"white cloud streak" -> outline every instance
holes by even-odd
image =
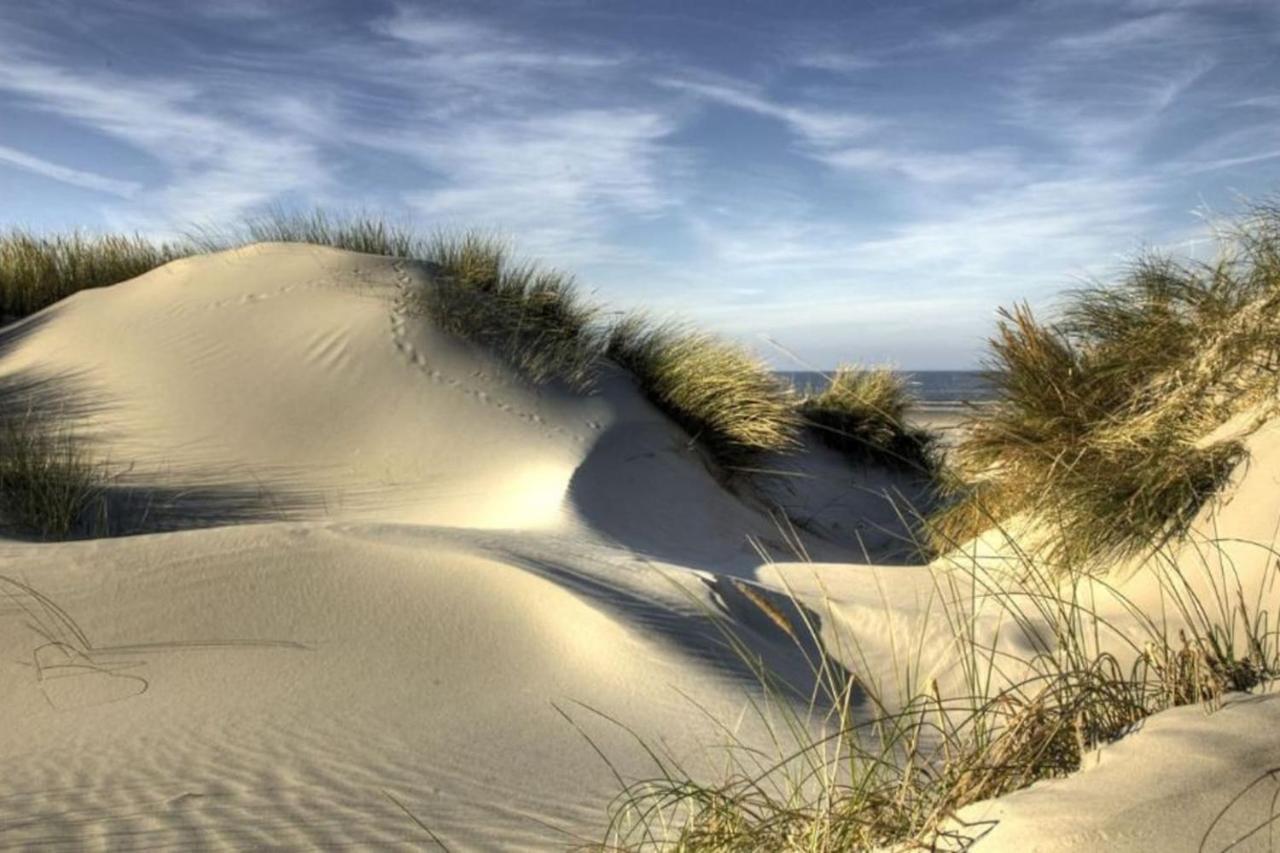
[[[439,178],[435,186],[408,191],[404,198],[415,211],[431,221],[459,225],[495,226],[518,235],[522,245],[560,257],[606,253],[603,234],[620,215],[651,216],[678,203],[678,196],[664,179],[679,166],[664,145],[676,122],[666,111],[619,95],[614,87],[627,59],[548,45],[484,22],[431,16],[402,8],[391,17],[374,23],[373,31],[391,39],[405,51],[391,58],[393,67],[410,70],[422,84],[406,108],[420,118],[386,132],[359,132],[354,137],[363,145],[391,151],[419,162]],[[439,103],[441,92],[452,96]]]
[[[218,113],[204,91],[195,83],[160,81],[72,71],[11,53],[0,58],[0,89],[22,97],[29,108],[58,115],[128,144],[151,156],[168,170],[165,182],[130,207],[127,218],[140,227],[163,227],[195,220],[224,221],[292,189],[320,187],[326,178],[312,144],[265,127]]]
[[[743,337],[778,329],[835,350],[843,327],[850,345],[925,330],[977,340],[995,305],[1018,297],[1045,298],[1075,276],[1103,270],[1147,239],[1159,242],[1179,230],[1186,202],[1208,182],[1259,174],[1279,158],[1280,118],[1261,36],[1220,15],[1219,8],[1258,10],[1246,0],[1130,0],[1117,4],[1045,0],[987,17],[894,12],[884,33],[873,14],[840,26],[759,27],[754,61],[738,61],[709,45],[680,48],[550,20],[521,25],[510,6],[485,17],[403,2],[381,18],[339,22],[294,4],[284,18],[268,0],[238,0],[232,16],[208,15],[191,24],[233,46],[147,65],[122,61],[113,72],[57,44],[68,32],[49,25],[33,39],[32,17],[0,10],[0,108],[76,123],[89,150],[109,139],[142,154],[150,169],[131,168],[129,182],[87,158],[101,174],[36,157],[19,132],[5,136],[0,163],[105,194],[103,214],[129,226],[233,219],[268,202],[379,198],[434,225],[498,227],[555,264],[603,272],[589,281],[614,302],[633,297],[684,311]],[[712,123],[728,108],[783,130],[781,146],[737,145]],[[186,17],[143,14],[150,0],[127,0],[134,16],[181,45]],[[903,37],[889,45],[874,42],[889,30]]]
[[[128,199],[134,197],[141,187],[137,182],[113,178],[92,172],[67,167],[29,154],[14,148],[0,145],[0,163],[73,186],[109,194]]]
[[[872,131],[883,126],[883,121],[860,113],[792,105],[776,101],[742,87],[730,84],[671,78],[658,78],[655,82],[663,86],[707,100],[779,120],[812,145],[822,148],[828,148],[865,136]]]

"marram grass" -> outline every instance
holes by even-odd
[[[106,494],[109,478],[105,466],[90,457],[65,423],[27,413],[6,415],[0,422],[0,526],[17,535],[42,539],[63,539],[99,533],[105,530]]]
[[[229,228],[199,227],[192,229],[189,238],[191,243],[206,252],[219,251],[260,242],[304,243],[369,254],[401,258],[415,258],[420,254],[424,241],[409,227],[392,223],[377,215],[354,213],[334,215],[320,209],[304,212],[276,208],[248,218],[240,226]]]
[[[1216,708],[1227,693],[1257,689],[1280,675],[1280,640],[1275,629],[1280,612],[1249,598],[1220,542],[1198,542],[1199,565],[1180,565],[1162,548],[1150,567],[1160,580],[1164,606],[1159,614],[1137,614],[1136,625],[1113,623],[1095,609],[1086,573],[1047,574],[1039,561],[1029,560],[1021,571],[989,570],[957,560],[934,568],[935,596],[926,613],[946,623],[953,637],[958,684],[945,693],[917,652],[896,656],[888,684],[867,675],[878,670],[850,631],[829,632],[792,596],[808,641],[828,651],[812,661],[815,690],[798,696],[779,674],[770,671],[720,614],[702,606],[706,617],[758,679],[760,692],[747,705],[771,737],[772,748],[744,742],[718,720],[709,720],[724,732],[722,770],[712,776],[695,775],[632,731],[654,768],[649,777],[621,781],[599,849],[619,851],[809,851],[825,853],[879,849],[965,849],[981,831],[953,820],[963,807],[1079,770],[1088,751],[1126,735],[1144,718],[1171,708],[1200,703]],[[993,615],[1020,652],[1013,656],[983,633]],[[1272,573],[1278,564],[1270,547],[1260,546]]]
[[[794,392],[774,375],[765,363],[741,346],[687,326],[652,322],[640,315],[631,315],[618,322],[610,331],[606,351],[610,359],[634,374],[644,394],[678,423],[721,464],[729,469],[748,464],[759,454],[789,451],[796,446],[800,420],[795,408]]]
[[[931,521],[939,544],[954,544],[979,534],[986,515],[1006,520],[1019,513],[1033,520],[1043,535],[1042,556],[1065,565],[1085,566],[1140,553],[1184,533],[1201,508],[1215,497],[1245,455],[1239,439],[1207,440],[1214,431],[1245,410],[1275,405],[1280,354],[1280,210],[1261,205],[1221,234],[1221,257],[1209,264],[1140,257],[1118,282],[1074,291],[1056,319],[1041,321],[1025,305],[1004,311],[990,347],[989,375],[999,391],[999,401],[971,420],[954,456],[955,500]]]
[[[529,380],[540,383],[557,379],[580,391],[592,386],[605,341],[599,323],[600,310],[581,298],[575,281],[567,274],[528,263],[513,262],[505,245],[499,240],[472,233],[453,237],[440,234],[422,247],[420,257],[432,265],[439,280],[418,292],[414,304],[420,313],[448,333],[476,343],[497,354]]]
[[[82,290],[112,285],[138,276],[170,261],[194,253],[194,248],[180,244],[155,243],[140,236],[118,235],[95,235],[78,232],[56,235],[45,235],[14,229],[0,235],[0,316],[8,320],[27,316]]]
[[[798,411],[805,423],[826,444],[859,461],[870,461],[901,469],[930,473],[936,468],[935,437],[926,430],[909,425],[907,417],[913,402],[904,378],[887,368],[862,368],[841,364],[830,378],[829,386],[820,393],[804,397],[798,404]]]

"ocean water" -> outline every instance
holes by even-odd
[[[987,402],[996,399],[996,393],[980,371],[902,371],[914,396],[922,403],[940,406]],[[779,371],[778,375],[793,383],[801,393],[818,393],[827,386],[829,374],[812,371]]]

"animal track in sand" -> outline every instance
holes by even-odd
[[[562,427],[548,424],[545,418],[536,412],[527,410],[499,398],[492,392],[472,387],[475,381],[466,382],[446,374],[432,367],[424,356],[408,338],[406,318],[409,312],[410,292],[413,283],[402,261],[398,260],[393,265],[397,294],[392,306],[390,321],[392,335],[395,346],[419,371],[434,383],[447,387],[481,404],[501,411],[526,423],[540,427],[545,431],[567,437],[578,443],[585,443],[586,438]],[[481,370],[471,372],[470,379],[497,385],[498,377]]]

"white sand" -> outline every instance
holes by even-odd
[[[1280,788],[1280,694],[1233,696],[1223,708],[1207,716],[1201,707],[1179,707],[1147,719],[1138,732],[1088,756],[1081,771],[1063,779],[1045,781],[1002,798],[966,808],[960,815],[970,832],[981,839],[974,851],[1192,851],[1271,851],[1280,847],[1280,824],[1270,823],[1280,815],[1277,799]]]
[[[920,640],[924,673],[945,679],[956,668],[944,624],[929,607],[935,576],[928,567],[852,565],[894,555],[881,474],[846,472],[837,514],[853,519],[837,531],[824,485],[799,477],[787,500],[809,506],[820,537],[802,534],[817,564],[763,564],[748,538],[781,555],[787,545],[761,507],[725,492],[678,432],[619,374],[589,398],[525,386],[495,360],[396,312],[397,301],[421,270],[385,259],[310,247],[267,245],[176,263],[116,287],[82,293],[0,333],[0,395],[35,381],[49,403],[67,406],[100,453],[129,472],[122,482],[161,492],[147,518],[167,532],[67,544],[0,543],[0,849],[424,848],[432,838],[393,801],[394,797],[452,849],[553,848],[601,838],[607,800],[619,789],[612,771],[558,709],[565,711],[630,780],[654,770],[629,734],[589,709],[612,716],[705,774],[718,767],[719,719],[755,745],[768,742],[746,707],[759,690],[738,660],[717,644],[704,612],[720,613],[781,673],[800,680],[806,670],[800,650],[732,581],[797,592],[827,639],[843,632],[860,643],[875,677],[891,678],[897,656]],[[1194,830],[1276,756],[1276,702],[1270,699],[1236,704],[1215,717],[1187,708],[1151,721],[1144,733],[1105,750],[1102,766],[975,809],[1000,822],[981,844],[988,849],[1198,849]],[[1234,526],[1254,536],[1275,519],[1274,467],[1241,482]],[[1194,755],[1228,755],[1203,773]],[[1169,821],[1172,802],[1195,801]]]

